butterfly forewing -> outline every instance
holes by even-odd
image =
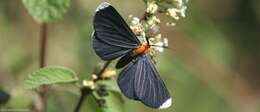
[[[138,47],[139,43],[140,43],[128,26],[126,23],[116,10],[109,4],[105,2],[101,4],[100,4],[97,9],[95,14],[93,24],[94,22],[94,33],[95,31],[93,38],[93,47],[96,53],[104,60],[112,60],[121,56],[122,56],[131,50]]]
[[[92,36],[93,42],[93,47],[97,55],[101,57],[104,60],[112,60],[116,58],[126,54],[127,53],[131,51],[131,49],[120,47],[118,47],[104,43],[103,41],[98,38],[96,38],[96,36],[95,31]]]

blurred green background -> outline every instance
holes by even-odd
[[[173,98],[173,105],[169,109],[161,110],[163,112],[260,112],[260,25],[260,0],[190,0],[188,4],[187,17],[178,22],[175,27],[168,27],[163,24],[161,26],[162,35],[170,40],[169,44],[172,49],[166,51],[158,56],[158,64],[156,65],[162,77],[170,91]],[[17,109],[27,109],[31,107],[34,96],[33,92],[25,90],[22,85],[25,77],[30,73],[38,69],[39,26],[27,12],[22,4],[21,0],[0,0],[0,88],[11,94],[11,98],[5,107]],[[89,78],[97,62],[101,61],[94,52],[91,46],[92,19],[97,5],[103,0],[71,0],[71,6],[63,20],[53,23],[48,24],[48,46],[47,65],[61,65],[71,68],[76,71],[81,79],[85,79]],[[48,108],[48,112],[72,112],[80,95],[79,89],[69,85],[64,87],[51,88],[49,95]],[[145,5],[142,0],[106,0],[112,4],[126,20],[130,14],[141,17],[145,9]],[[114,105],[114,108],[121,108],[126,112],[157,112],[158,110],[151,109],[146,107],[141,103],[126,99],[125,105]],[[92,112],[97,111],[97,106],[92,97],[87,97],[81,112]],[[167,21],[165,16],[160,17],[162,22]]]

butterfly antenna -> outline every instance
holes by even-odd
[[[154,45],[149,45],[151,46],[163,48],[168,49],[172,49],[167,46]]]

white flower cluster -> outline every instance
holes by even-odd
[[[139,18],[135,17],[129,16],[131,20],[130,25],[131,30],[132,30],[141,42],[145,42],[147,40],[144,38],[148,37],[150,45],[151,45],[151,50],[150,54],[153,55],[156,53],[155,51],[163,52],[165,47],[168,47],[168,39],[166,38],[162,38],[162,36],[159,32],[159,26],[154,23],[153,22],[153,26],[148,28],[146,32],[144,29],[144,27],[141,22]]]
[[[133,17],[131,14],[129,17],[131,20],[130,26],[131,30],[135,33],[136,36],[145,36],[144,28],[143,27],[141,23],[139,18],[137,17]]]
[[[165,25],[170,26],[174,26],[176,23],[180,18],[183,18],[187,15],[185,15],[187,7],[186,5],[188,1],[189,0],[171,0],[174,2],[169,3],[165,3],[165,1],[163,0],[146,0],[145,2],[147,5],[144,16],[140,19],[137,17],[133,17],[131,14],[130,21],[130,27],[137,37],[141,42],[146,42],[146,38],[148,38],[151,48],[149,51],[149,53],[152,57],[156,57],[157,52],[163,52],[164,48],[168,48],[168,40],[167,38],[163,38],[160,32],[159,33],[160,28],[159,26],[160,20],[157,16],[158,13],[163,13],[170,17],[170,21]]]
[[[168,8],[166,14],[167,15],[173,19],[173,21],[169,22],[165,25],[170,26],[175,26],[175,22],[174,21],[177,21],[181,18],[179,17],[185,18],[186,16],[186,12],[187,8],[186,3],[187,5],[188,0],[174,0],[174,1],[176,5],[176,7],[172,8]]]
[[[150,14],[154,14],[158,9],[158,5],[154,2],[156,1],[151,1],[153,2],[148,2],[147,5],[146,12]]]
[[[147,19],[145,26],[145,28],[149,28],[150,27],[151,28],[160,23],[160,19],[153,15],[154,16],[152,16],[148,18]]]

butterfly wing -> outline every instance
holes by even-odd
[[[92,38],[93,45],[92,45],[97,55],[101,57],[101,59],[106,60],[112,60],[116,58],[126,54],[131,51],[131,49],[120,47],[115,46],[107,44],[103,42],[98,38],[96,37],[96,33],[93,33]]]
[[[93,38],[93,47],[96,53],[104,60],[112,60],[121,56],[133,49],[139,47],[137,46],[141,43],[139,41],[131,30],[123,19],[115,9],[109,4],[105,2],[99,5],[97,9],[95,14],[93,24],[94,22],[94,28],[95,32]]]
[[[117,81],[119,86],[121,90],[124,95],[131,99],[138,100],[139,100],[146,105],[153,108],[168,108],[171,104],[171,98],[169,93],[164,83],[161,79],[157,71],[148,56],[144,55],[139,56],[136,61],[128,65],[120,74]]]

